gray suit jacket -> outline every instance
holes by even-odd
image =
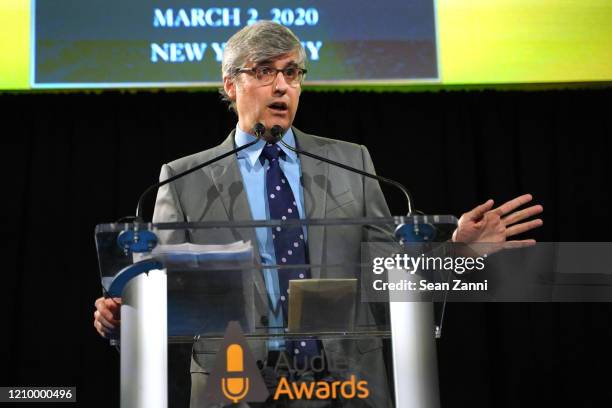
[[[177,180],[159,189],[153,218],[153,222],[234,221],[253,220],[236,157],[233,155]],[[300,156],[306,218],[312,219],[335,218],[386,217],[390,214],[378,182],[318,160]],[[363,239],[362,230],[358,225],[331,229],[316,227],[308,227],[308,249],[311,264],[324,265],[329,262],[338,263],[344,260],[358,261],[360,254],[360,245]],[[368,150],[361,145],[309,135],[293,128],[298,148],[374,174],[374,169]],[[356,342],[332,341],[323,343],[327,355],[335,353],[352,356],[373,388],[387,386],[380,350],[382,346],[380,341],[365,340]],[[206,382],[207,374],[213,365],[218,343],[200,341],[194,345],[194,358],[192,362],[192,406],[199,406]],[[216,147],[177,160],[162,166],[160,181],[214,158],[234,148],[234,130],[226,140]],[[170,242],[183,242],[187,240],[199,243],[219,243],[220,239],[230,242],[234,240],[249,240],[257,247],[257,241],[253,229],[239,229],[225,232],[231,236],[222,237],[199,230],[192,231],[187,238],[182,234],[170,234],[161,239]],[[246,304],[254,305],[256,313],[267,314],[267,300],[245,290]],[[345,277],[346,272],[338,269],[312,268],[313,278],[334,278]],[[265,285],[261,273],[251,277],[256,288],[255,293],[266,294]],[[376,398],[376,394],[383,394],[371,389],[373,397],[368,406],[390,406],[387,398]],[[261,343],[252,350],[257,359],[265,355],[265,344]],[[362,320],[368,318],[369,312],[364,310]]]

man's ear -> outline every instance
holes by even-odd
[[[227,76],[223,78],[223,83],[224,89],[226,93],[231,101],[235,101],[236,99],[236,84],[234,78],[229,78],[231,77]]]

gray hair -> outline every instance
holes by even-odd
[[[222,78],[229,77],[233,79],[237,75],[237,71],[248,63],[258,64],[264,61],[270,61],[297,50],[297,63],[300,67],[304,67],[306,60],[306,53],[297,36],[288,28],[275,22],[262,20],[243,28],[233,35],[227,42],[223,52],[222,67]],[[222,86],[219,91],[223,100],[229,103],[229,108],[236,112],[235,102],[230,100]]]

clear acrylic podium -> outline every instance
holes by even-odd
[[[264,376],[272,399],[279,377],[291,376],[302,382],[314,378],[321,381],[341,381],[351,377],[367,380],[370,394],[356,405],[354,400],[337,397],[332,406],[413,407],[439,407],[433,304],[406,302],[365,302],[360,295],[368,278],[362,271],[362,243],[391,243],[400,247],[402,240],[444,241],[449,239],[458,221],[452,216],[416,216],[387,218],[145,224],[119,223],[97,225],[95,235],[102,283],[106,296],[122,297],[120,344],[121,356],[121,408],[177,406],[169,400],[168,343],[193,343],[191,367],[191,406],[206,406],[205,392],[208,375],[215,364],[218,350],[229,322],[239,322],[252,354]],[[304,241],[294,243],[306,245],[309,263],[305,265],[262,264],[260,245],[269,247],[275,228],[302,228]],[[271,361],[271,356],[295,354],[308,341],[317,343],[326,363],[312,369]],[[297,268],[310,272],[290,282],[288,293],[279,293],[278,275]],[[311,406],[327,406],[322,400]],[[251,406],[268,406],[265,402]]]

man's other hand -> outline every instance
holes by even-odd
[[[457,229],[453,233],[452,242],[497,244],[495,250],[506,248],[529,246],[535,244],[535,239],[517,240],[509,240],[508,238],[528,231],[543,225],[543,221],[539,218],[531,220],[523,221],[542,212],[544,208],[540,205],[535,205],[519,210],[518,208],[528,203],[532,200],[531,194],[524,194],[505,203],[497,208],[492,208],[495,202],[491,199],[462,215],[459,220]]]
[[[116,336],[120,323],[120,314],[121,298],[108,298],[100,297],[95,302],[96,311],[94,313],[94,327],[103,338],[116,337]]]

